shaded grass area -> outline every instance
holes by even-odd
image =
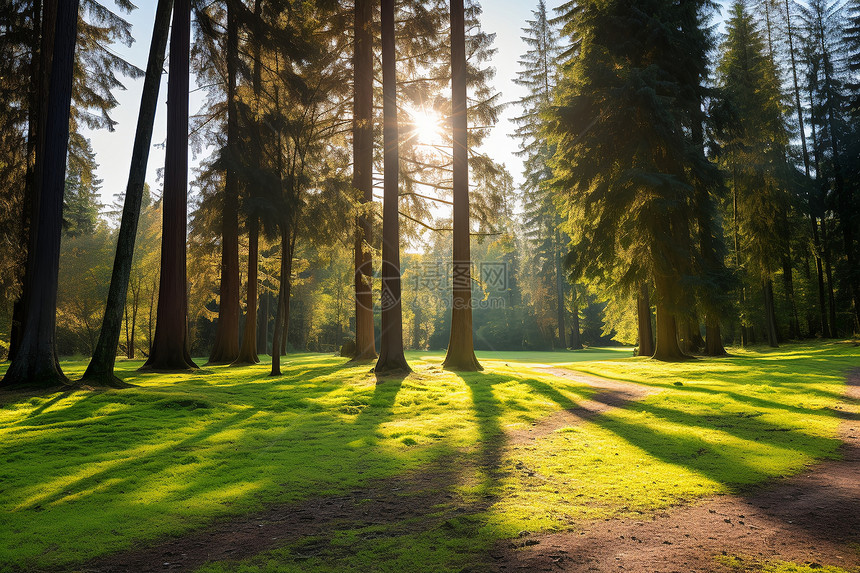
[[[0,533],[0,564],[25,568],[67,566],[144,541],[200,527],[218,516],[246,513],[267,505],[342,492],[369,481],[395,476],[433,461],[475,451],[488,436],[483,420],[491,416],[495,435],[502,426],[530,423],[558,407],[524,386],[511,368],[480,375],[495,397],[513,406],[504,410],[474,400],[470,386],[456,375],[442,372],[438,365],[415,362],[416,371],[404,380],[388,377],[377,380],[367,365],[351,366],[342,358],[318,355],[290,355],[282,377],[268,378],[268,364],[239,368],[215,367],[191,374],[142,374],[135,371],[141,362],[119,362],[119,376],[139,386],[133,389],[49,394],[32,397],[0,393],[0,511],[4,516]],[[565,391],[574,399],[591,394],[589,389],[567,383]],[[70,377],[83,372],[85,362],[63,364]]]
[[[440,354],[411,354],[415,372],[405,378],[376,378],[366,365],[352,366],[340,358],[317,355],[290,355],[282,377],[268,378],[268,364],[239,368],[213,367],[196,374],[139,374],[136,362],[120,362],[121,377],[140,386],[131,390],[61,393],[33,397],[0,393],[0,568],[71,567],[96,556],[204,526],[216,518],[247,513],[268,505],[346,492],[359,485],[438,467],[446,468],[447,502],[426,509],[424,518],[385,525],[340,522],[325,538],[307,537],[239,564],[210,564],[203,571],[282,571],[451,570],[491,558],[493,542],[531,532],[581,527],[587,520],[641,513],[711,493],[730,491],[799,470],[814,460],[836,454],[836,406],[842,391],[844,369],[857,365],[860,351],[844,344],[790,346],[776,353],[736,352],[736,357],[667,365],[625,356],[627,351],[606,351],[603,362],[580,362],[569,367],[663,388],[661,394],[533,441],[510,444],[505,432],[527,426],[554,412],[595,396],[594,389],[534,371],[529,365],[572,362],[579,353],[527,353],[523,356],[484,357],[485,373],[455,374],[439,369]],[[85,362],[63,364],[67,372],[81,374]]]

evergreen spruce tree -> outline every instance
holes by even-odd
[[[842,237],[842,254],[845,259],[844,271],[840,273],[845,290],[852,305],[852,319],[850,329],[860,331],[860,272],[855,234],[858,223],[854,194],[854,184],[846,179],[849,162],[846,156],[846,145],[851,133],[847,120],[848,97],[845,92],[843,61],[843,27],[847,19],[843,3],[824,0],[811,0],[799,10],[807,43],[806,50],[809,70],[811,98],[818,102],[819,109],[811,118],[815,123],[822,146],[819,150],[819,165],[825,169],[828,181],[832,181],[833,205]],[[822,187],[829,186],[822,180]]]
[[[631,292],[644,280],[653,280],[657,317],[655,358],[662,360],[684,359],[677,337],[676,318],[690,311],[685,302],[693,276],[696,256],[689,231],[694,215],[690,202],[691,188],[686,168],[698,153],[685,135],[683,125],[687,111],[675,95],[684,90],[686,78],[676,65],[688,48],[680,28],[680,14],[673,3],[661,1],[635,2],[614,0],[579,6],[566,17],[565,32],[575,46],[575,56],[563,72],[552,111],[548,114],[550,143],[556,146],[552,162],[554,187],[569,190],[564,199],[570,216],[568,225],[584,276],[617,278],[618,288]]]
[[[519,156],[524,157],[524,184],[523,188],[526,228],[531,248],[532,258],[530,262],[554,291],[558,332],[557,341],[561,348],[566,347],[565,302],[564,287],[566,278],[562,268],[563,253],[562,234],[557,230],[562,220],[553,199],[553,192],[548,183],[552,176],[548,163],[552,155],[552,151],[541,128],[540,114],[547,112],[555,87],[557,61],[560,51],[557,32],[549,21],[545,2],[540,0],[527,29],[522,29],[526,34],[522,39],[530,49],[520,57],[520,68],[515,83],[526,88],[529,92],[518,102],[525,112],[514,120],[518,127],[513,135],[520,140]]]
[[[95,172],[98,166],[89,140],[71,133],[70,140],[79,139],[76,144],[80,148],[76,154],[69,154],[66,176],[63,213],[64,232],[68,236],[92,235],[95,231],[101,206],[99,200],[99,192],[102,181],[96,177]]]
[[[724,150],[724,163],[733,195],[736,234],[735,258],[746,273],[749,288],[760,286],[764,303],[763,329],[769,344],[776,347],[778,340],[773,293],[773,276],[781,262],[783,243],[779,215],[785,211],[787,198],[785,193],[787,132],[784,113],[783,96],[777,72],[772,59],[768,55],[765,41],[742,1],[732,5],[727,26],[727,36],[722,48],[722,56],[717,69],[718,81],[727,106],[734,110],[735,120],[731,130],[723,133],[720,139]]]

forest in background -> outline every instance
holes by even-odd
[[[617,341],[650,353],[661,338],[675,339],[679,353],[720,353],[724,344],[752,344],[813,337],[840,337],[858,333],[858,187],[860,164],[860,2],[737,2],[725,9],[725,36],[714,30],[716,4],[653,2],[567,2],[551,15],[542,1],[522,31],[530,50],[522,56],[519,81],[528,88],[517,133],[527,169],[520,190],[502,165],[476,150],[504,106],[488,65],[494,37],[479,28],[480,5],[466,4],[473,325],[475,348],[502,350],[573,348]],[[192,175],[187,238],[188,345],[192,356],[204,356],[249,337],[247,318],[254,315],[255,352],[271,353],[277,325],[287,327],[282,350],[338,351],[356,337],[355,251],[368,251],[378,278],[382,247],[383,101],[379,41],[373,39],[372,195],[369,201],[355,190],[355,6],[341,2],[233,1],[191,5],[193,45],[188,63],[207,102],[191,116],[188,143],[199,152],[214,150]],[[400,126],[398,170],[404,346],[418,349],[447,347],[451,328],[452,186],[449,5],[445,2],[410,0],[396,3],[397,104]],[[110,44],[134,40],[124,16],[134,6],[82,0],[78,18],[57,301],[56,350],[59,355],[92,355],[98,343],[123,201],[100,206],[97,160],[79,127],[111,129],[115,89],[143,72],[112,54]],[[35,173],[38,85],[47,1],[11,1],[1,14],[0,183],[3,187],[0,250],[0,347],[9,353],[30,239],[29,180]],[[120,335],[120,354],[147,357],[153,344],[160,277],[162,180],[144,191]],[[380,36],[380,11],[373,9],[369,37]],[[381,280],[372,280],[372,301],[380,301]],[[368,231],[356,248],[356,221]],[[289,303],[276,320],[279,292]],[[380,338],[379,309],[375,308],[375,339]]]

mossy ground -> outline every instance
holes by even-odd
[[[441,571],[476,565],[496,540],[530,532],[582,527],[588,520],[637,514],[712,493],[730,491],[792,473],[818,459],[834,456],[837,449],[835,407],[841,396],[846,368],[859,365],[860,349],[841,343],[787,346],[774,352],[733,350],[735,356],[668,365],[631,357],[629,349],[572,353],[512,353],[482,358],[486,371],[461,375],[440,370],[440,354],[408,353],[415,372],[404,378],[386,377],[379,384],[368,365],[350,365],[342,358],[319,355],[289,355],[281,377],[268,378],[268,366],[207,368],[195,374],[140,374],[137,362],[119,362],[119,375],[138,388],[38,395],[0,393],[0,569],[72,568],[95,557],[201,527],[220,517],[245,514],[272,504],[342,493],[361,485],[418,471],[433,464],[457,467],[448,504],[427,508],[427,520],[386,526],[343,523],[323,539],[306,538],[238,565],[209,564],[204,571]],[[595,419],[526,443],[508,444],[504,435],[594,395],[593,388],[534,371],[535,363],[552,363],[658,387],[665,391]],[[82,373],[86,362],[69,362],[62,365],[71,375]]]
[[[737,556],[724,556],[717,559],[721,564],[734,573],[858,573],[860,569],[854,568],[848,569],[815,563],[800,564],[781,561],[765,561]]]

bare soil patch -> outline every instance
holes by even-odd
[[[845,403],[841,408],[842,459],[823,462],[798,475],[744,495],[719,496],[703,500],[691,506],[682,506],[644,520],[622,519],[594,523],[582,531],[533,536],[525,548],[505,546],[496,570],[602,572],[617,571],[651,573],[727,572],[715,558],[721,554],[740,555],[760,560],[781,560],[818,566],[831,565],[845,568],[860,567],[860,414],[856,405],[860,403],[860,368],[849,374]]]

